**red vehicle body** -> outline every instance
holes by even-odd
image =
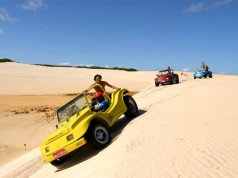
[[[159,75],[158,73],[157,76],[155,79],[155,86],[159,86],[160,84],[164,85],[165,84],[170,84],[179,83],[179,78],[177,74],[174,74],[174,73],[172,69],[167,69],[169,70],[163,70],[159,71]]]

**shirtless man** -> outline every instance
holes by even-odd
[[[97,73],[94,77],[94,79],[95,83],[94,83],[86,90],[84,91],[86,92],[92,88],[95,88],[93,89],[97,92],[103,92],[101,93],[105,92],[101,89],[101,87],[105,90],[105,86],[107,86],[114,89],[119,89],[116,87],[111,85],[105,81],[102,81],[102,76],[98,74]],[[96,86],[99,85],[102,87]]]

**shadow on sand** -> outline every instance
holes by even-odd
[[[54,171],[56,172],[59,172],[65,169],[67,169],[87,160],[98,154],[101,150],[97,150],[92,148],[90,145],[86,144],[82,149],[76,151],[70,155],[67,159],[62,165],[58,166],[58,170]],[[133,120],[142,115],[147,111],[143,110],[139,110],[139,114],[136,118],[132,119],[128,119],[125,117],[120,118],[110,129],[111,136],[112,138],[112,145],[115,140],[116,140],[126,126]],[[111,144],[107,145],[110,146],[110,145]]]

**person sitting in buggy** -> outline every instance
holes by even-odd
[[[91,103],[92,110],[97,112],[99,111],[104,112],[109,108],[109,104],[110,105],[108,100],[104,98],[103,93],[101,92],[97,92],[92,100],[92,105]]]

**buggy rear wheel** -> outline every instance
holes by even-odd
[[[136,103],[134,99],[132,98],[134,97],[128,96],[124,96],[124,102],[127,108],[127,111],[124,113],[126,117],[130,119],[136,117],[138,114],[138,108]]]
[[[179,82],[179,76],[176,74],[174,74],[175,82],[177,85]]]
[[[171,77],[169,83],[171,85],[175,83],[175,81],[174,77]]]

